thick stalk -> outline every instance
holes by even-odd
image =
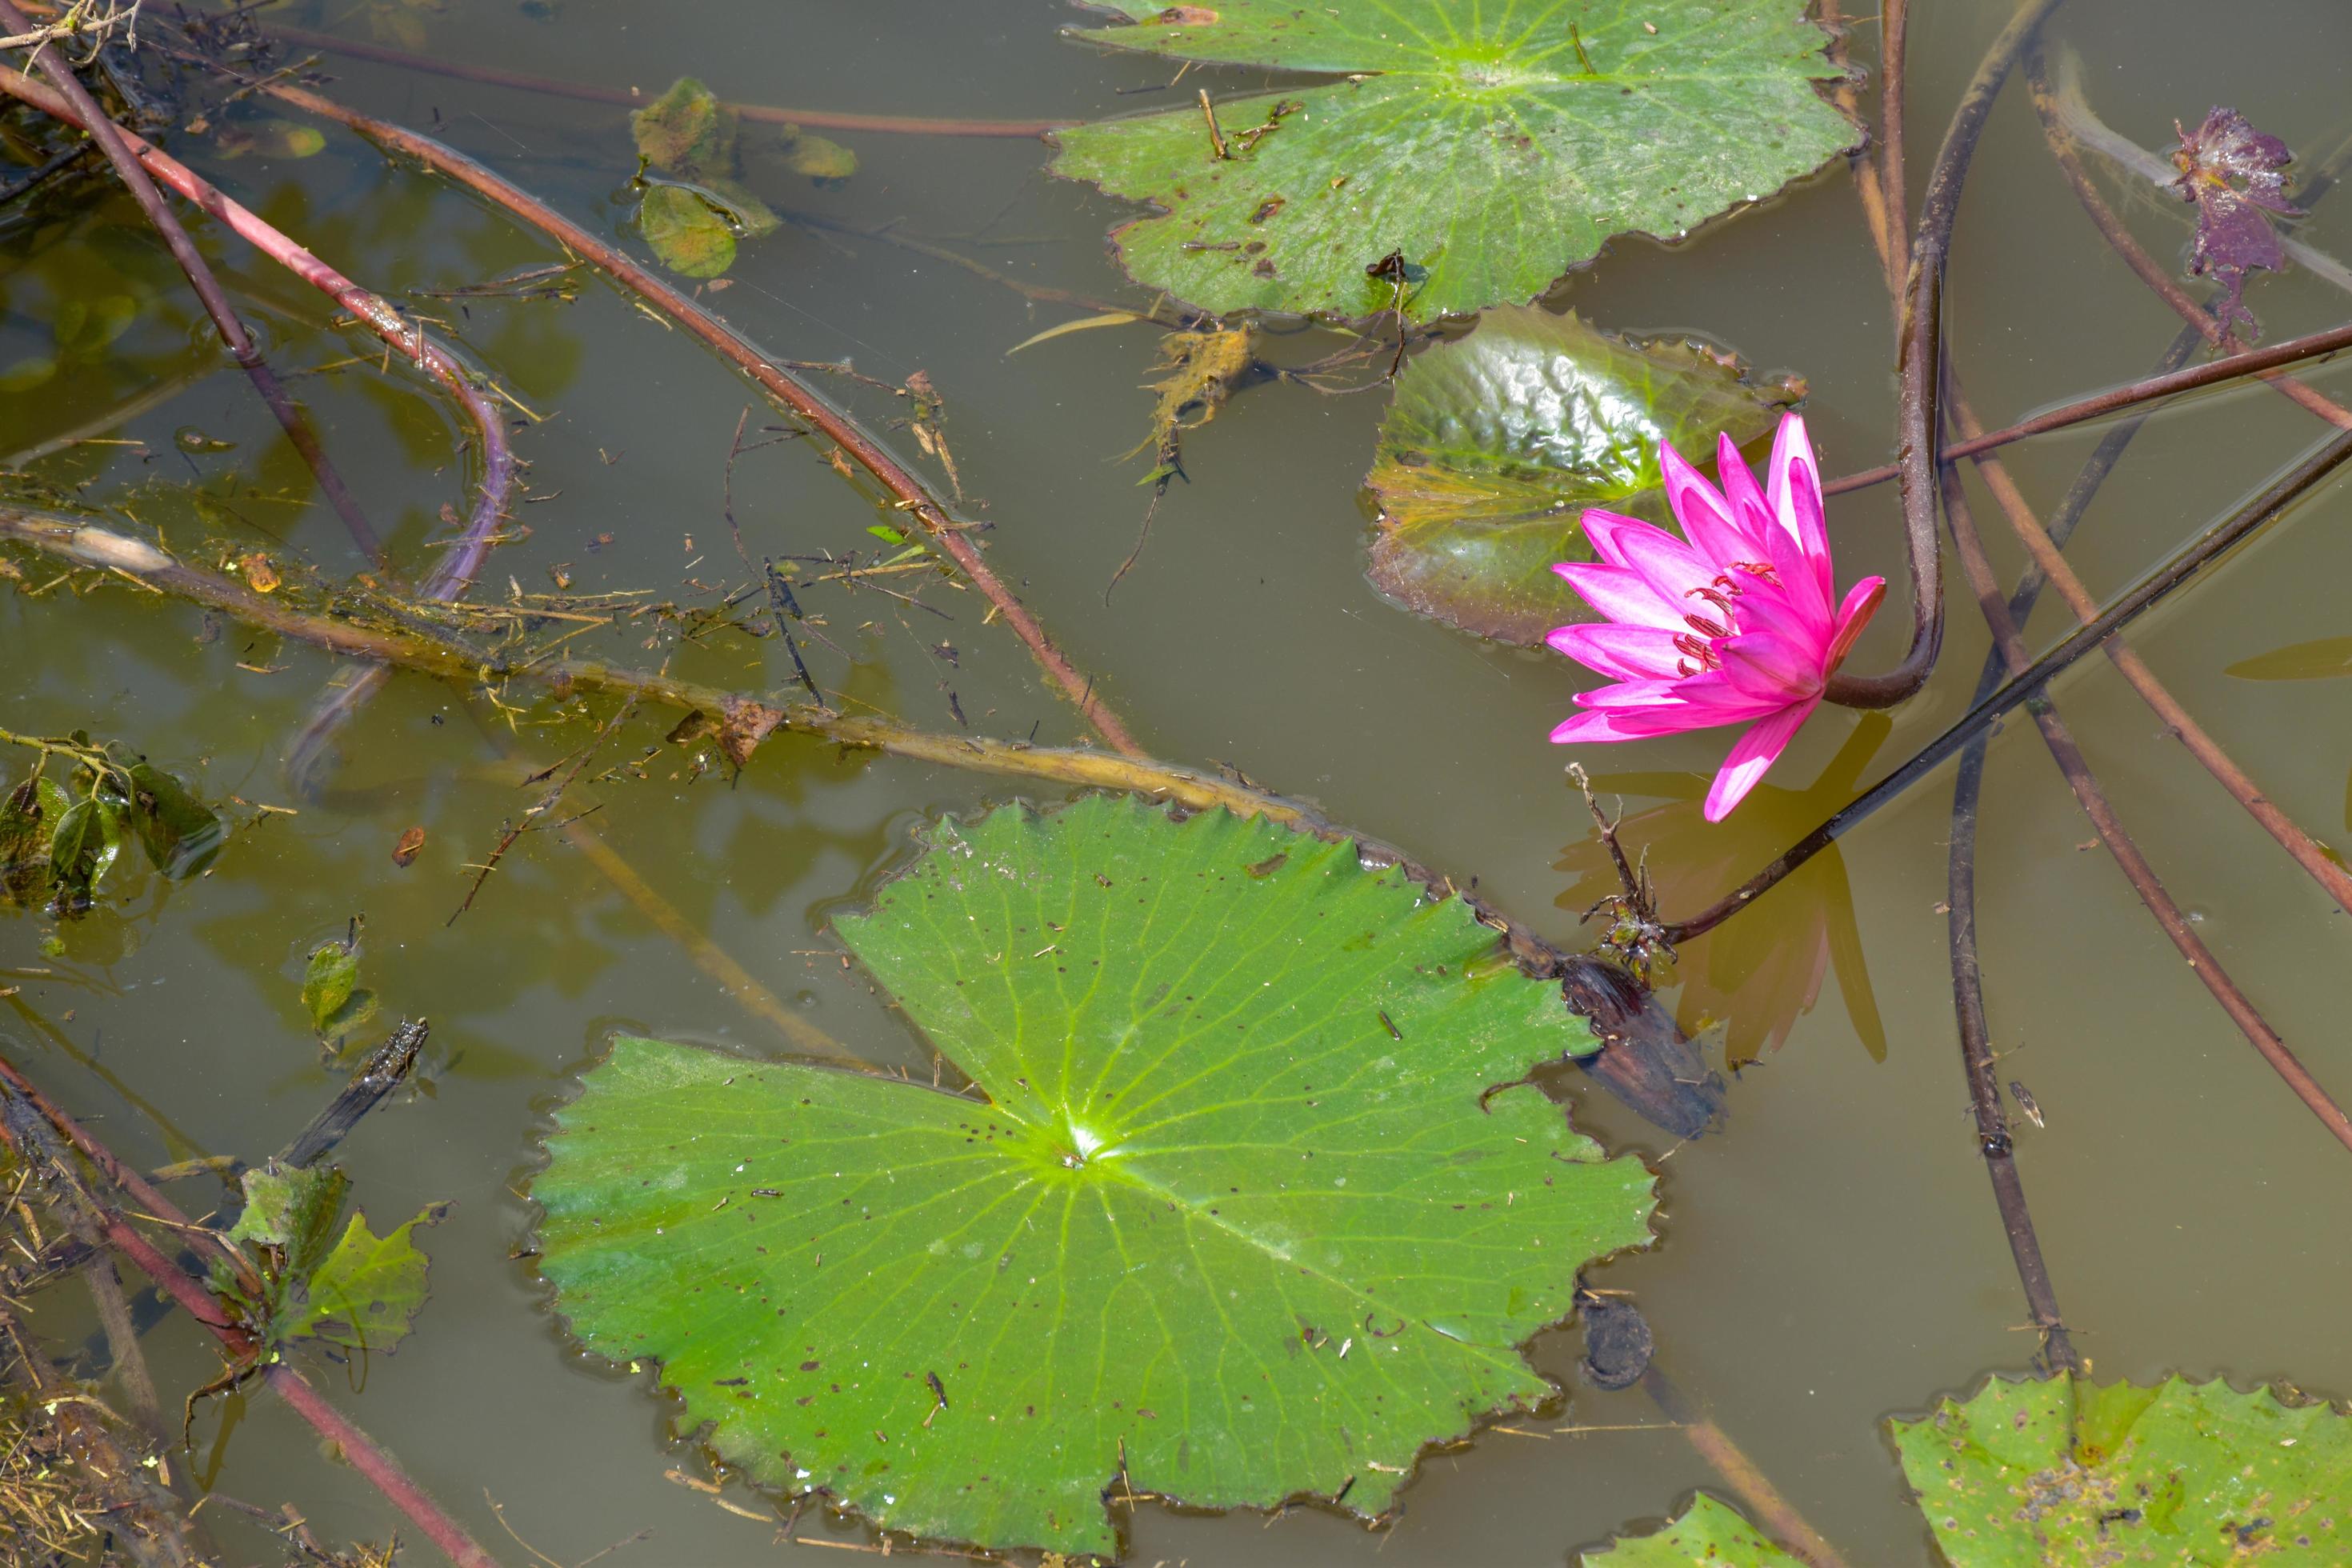
[[[2352,914],[2352,876],[2265,795],[2260,788],[2167,688],[2137,651],[2119,637],[2105,642],[2103,651],[2131,687],[2223,789],[2282,847],[2341,910]],[[2036,570],[2059,594],[2083,624],[2096,619],[2099,606],[2034,514],[2032,509],[1999,458],[1980,458],[1976,465]],[[1952,403],[1956,424],[1964,431],[1979,428],[1965,398],[1955,393]]]
[[[37,54],[40,68],[71,113],[44,110],[83,130],[98,146],[189,281],[218,334],[315,477],[359,550],[380,566],[384,559],[381,542],[325,452],[307,417],[288,396],[211,270],[131,148],[134,139],[116,126],[78,79],[62,51],[44,47]],[[0,26],[20,34],[30,31],[30,22],[7,0],[0,0]]]
[[[1913,630],[1910,647],[1894,669],[1873,677],[1841,672],[1831,679],[1825,695],[1832,701],[1862,708],[1891,707],[1916,692],[1926,682],[1938,657],[1943,629],[1941,536],[1937,515],[1941,377],[1941,292],[1952,231],[1969,166],[1997,94],[2034,31],[2062,0],[2026,0],[1990,49],[1959,102],[1931,173],[1911,249],[1899,331],[1900,437],[1897,462],[1910,568]]]
[[[988,599],[1107,744],[1129,757],[1145,754],[1118,716],[1095,692],[1093,679],[1078,671],[986,562],[969,526],[954,519],[919,477],[844,411],[751,344],[735,329],[604,238],[587,230],[486,167],[428,137],[350,110],[306,89],[274,80],[255,85],[287,103],[339,123],[467,187],[584,258],[619,285],[671,318],[826,437],[880,483]]]
[[[2070,731],[2049,700],[2043,698],[2028,705],[2053,756],[2116,864],[2192,972],[2269,1064],[2336,1139],[2352,1150],[2352,1121],[2261,1016],[2200,938],[2118,818]],[[1956,471],[1948,480],[1947,509],[1966,570],[2013,679],[2027,668],[2024,646],[1984,553]],[[1954,944],[1958,952],[1961,914],[1973,907],[1957,897],[1961,871],[1959,802],[1956,802],[1954,850]],[[1981,1072],[1998,1118],[1998,1092],[1988,1053]],[[1973,970],[1973,913],[1969,918],[1969,968]],[[1969,746],[1980,776],[1982,745]],[[1968,834],[1973,837],[1974,800],[1969,800]],[[1977,1028],[1982,1030],[1980,996]]]
[[[2352,432],[2331,437],[2251,499],[2221,518],[2090,623],[2061,641],[2007,683],[1977,702],[1941,735],[1873,787],[1795,843],[1751,878],[1696,915],[1663,926],[1662,939],[1674,945],[1705,932],[1761,896],[1786,876],[1960,750],[1969,740],[2042,689],[2051,679],[2150,607],[2193,580],[2205,567],[2280,516],[2295,500],[2352,456]],[[0,537],[5,537],[11,525],[0,513]]]
[[[1884,256],[1892,289],[1898,292],[1910,267],[1907,185],[1905,155],[1906,79],[1907,0],[1881,0],[1881,89],[1879,173],[1882,202],[1890,220],[1887,226],[1888,245]]]

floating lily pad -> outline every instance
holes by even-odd
[[[1592,616],[1551,568],[1553,563],[1592,559],[1579,520],[1585,507],[1601,507],[1662,522],[1669,520],[1656,447],[1663,438],[1710,470],[1719,432],[1744,445],[1769,435],[1781,410],[1802,395],[1801,382],[1751,384],[1732,357],[1696,342],[1669,340],[1637,344],[1538,308],[1508,307],[1490,311],[1470,335],[1415,356],[1400,374],[1366,485],[1379,513],[1370,575],[1381,590],[1413,610],[1499,640],[1534,645],[1552,627]]]
[[[2095,1384],[2074,1377],[2020,1381],[1995,1376],[1967,1402],[1946,1401],[1920,1420],[1888,1422],[1905,1472],[1949,1568],[2116,1568],[2128,1563],[2194,1568],[2254,1561],[2284,1568],[2335,1568],[2352,1560],[2352,1426],[2325,1403],[2286,1403],[2267,1388],[2242,1394],[2218,1380],[2201,1384],[2177,1376],[2152,1386]],[[1580,1568],[1773,1568],[1801,1562],[1723,1502],[1701,1494],[1685,1513],[1659,1531],[1580,1554]]]
[[[1905,1470],[1952,1568],[2083,1568],[2109,1563],[2202,1564],[2256,1561],[2284,1568],[2330,1568],[2352,1561],[2352,1434],[2344,1416],[2324,1404],[2286,1404],[2266,1388],[2242,1394],[2218,1380],[2200,1384],[2176,1376],[2151,1387],[2073,1380],[2011,1381],[1995,1377],[1966,1403],[1947,1401],[1919,1421],[1889,1423]]]
[[[1579,1267],[1648,1239],[1654,1182],[1635,1158],[1609,1159],[1537,1089],[1515,1083],[1537,1062],[1598,1046],[1553,985],[1524,977],[1458,900],[1433,901],[1393,869],[1365,868],[1354,849],[1216,813],[1179,822],[1133,799],[1092,797],[1042,817],[1017,807],[940,827],[916,865],[838,930],[855,955],[973,1086],[959,1094],[923,1083],[622,1038],[562,1112],[533,1196],[544,1206],[541,1264],[575,1334],[607,1357],[654,1359],[716,1451],[761,1484],[826,1494],[882,1524],[934,1539],[1109,1554],[1118,1545],[1105,1495],[1116,1481],[1201,1507],[1269,1506],[1306,1493],[1381,1512],[1426,1445],[1469,1435],[1485,1414],[1537,1406],[1557,1392],[1520,1354],[1528,1336],[1568,1315]]]
[[[1735,1508],[1707,1494],[1699,1493],[1683,1513],[1654,1533],[1622,1539],[1605,1549],[1583,1552],[1579,1556],[1579,1568],[1802,1568],[1801,1563],[1747,1521]]]
[[[1859,143],[1860,132],[1814,86],[1841,73],[1801,0],[1649,0],[1638,6],[1464,6],[1446,0],[1354,0],[1303,7],[1284,0],[1224,0],[1213,8],[1118,1],[1137,25],[1079,31],[1089,41],[1193,61],[1345,77],[1349,79],[1218,100],[1216,135],[1198,105],[1060,131],[1054,172],[1165,210],[1121,227],[1115,237],[1123,263],[1137,280],[1219,314],[1244,308],[1358,317],[1389,307],[1393,289],[1366,272],[1392,251],[1425,272],[1405,307],[1421,318],[1532,300],[1614,235],[1638,231],[1675,238],[1729,207],[1769,195]]]

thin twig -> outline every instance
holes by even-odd
[[[620,705],[587,745],[582,747],[569,765],[533,805],[518,817],[503,826],[499,838],[486,859],[476,867],[476,875],[462,902],[444,924],[450,927],[471,908],[478,895],[514,842],[539,825],[539,819],[553,810],[568,788],[609,738],[634,711],[637,699],[633,693]]]

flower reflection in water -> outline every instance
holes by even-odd
[[[1799,1017],[1811,1012],[1832,965],[1854,1031],[1875,1061],[1886,1056],[1885,1033],[1867,974],[1850,887],[1838,847],[1832,844],[1772,889],[1765,905],[1681,946],[1673,974],[1682,982],[1676,1021],[1691,1035],[1721,1025],[1727,1068],[1738,1070],[1783,1045]],[[1809,788],[1758,785],[1742,808],[1738,833],[1708,822],[1703,814],[1709,781],[1685,773],[1633,772],[1594,775],[1592,786],[1604,804],[1618,794],[1668,797],[1664,804],[1627,816],[1617,833],[1628,858],[1645,858],[1658,907],[1670,915],[1710,903],[1767,857],[1804,835],[1853,798],[1864,770],[1893,728],[1888,716],[1863,715],[1844,745]],[[1620,889],[1618,877],[1597,834],[1590,834],[1565,847],[1555,867],[1576,878],[1555,902],[1580,915]]]

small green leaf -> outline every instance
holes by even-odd
[[[359,959],[357,944],[331,940],[313,951],[307,963],[301,999],[317,1035],[324,1045],[338,1047],[375,1014],[379,1000],[373,991],[358,988]]]
[[[2242,1394],[2220,1380],[2200,1384],[2177,1376],[2151,1387],[2095,1384],[2076,1377],[2017,1381],[1996,1376],[1967,1401],[1946,1400],[1922,1419],[1888,1423],[1906,1476],[1951,1568],[2084,1568],[2121,1563],[2215,1563],[2256,1560],[2277,1568],[2336,1568],[2352,1558],[2352,1426],[2325,1403],[2286,1404],[2266,1387]]]
[[[177,776],[142,762],[131,766],[126,772],[133,790],[131,804],[138,836],[152,865],[169,879],[181,879],[200,874],[216,858],[225,838],[225,826],[218,816],[193,795]]]
[[[1250,69],[1226,77],[1236,97],[1212,90],[1221,130],[1213,134],[1198,104],[1059,131],[1054,173],[1161,209],[1115,231],[1121,261],[1137,280],[1221,316],[1244,309],[1357,316],[1389,306],[1393,290],[1368,291],[1366,271],[1394,251],[1429,272],[1404,308],[1420,318],[1530,301],[1615,235],[1636,231],[1675,240],[1724,210],[1767,196],[1857,144],[1861,133],[1816,85],[1842,71],[1802,0],[1646,0],[1639,5],[1465,6],[1456,0],[1218,0],[1214,7],[1118,3],[1139,24],[1076,33],[1101,46]],[[1267,70],[1346,79],[1255,91]]]
[[[338,1167],[285,1167],[274,1160],[245,1173],[242,1180],[246,1206],[226,1236],[233,1244],[252,1244],[277,1249],[282,1256],[283,1272],[296,1278],[306,1274],[321,1261],[341,1210],[349,1181]]]
[[[867,525],[866,531],[871,535],[878,538],[895,546],[903,546],[908,543],[908,537],[904,532],[890,525],[878,523]]]
[[[1551,568],[1555,563],[1592,558],[1580,522],[1583,509],[1597,506],[1662,522],[1668,519],[1657,448],[1662,438],[1711,472],[1719,432],[1744,445],[1769,434],[1801,384],[1750,384],[1736,362],[1697,344],[1674,339],[1638,344],[1595,330],[1576,317],[1509,306],[1487,312],[1473,333],[1415,356],[1400,375],[1366,484],[1380,515],[1369,568],[1375,585],[1412,609],[1497,640],[1533,646],[1552,627],[1592,616]]]
[[[26,780],[0,797],[0,896],[18,904],[31,902],[48,880],[49,852],[55,826],[70,805],[63,789],[45,774]]]
[[[72,803],[57,817],[49,846],[50,878],[62,905],[70,908],[87,905],[94,895],[96,886],[120,852],[119,823],[110,805],[100,797],[86,797]]]
[[[1802,1568],[1802,1563],[1750,1524],[1731,1506],[1706,1493],[1699,1493],[1683,1513],[1654,1533],[1620,1539],[1608,1548],[1580,1553],[1578,1568]]]
[[[760,1483],[828,1495],[887,1527],[992,1547],[1112,1553],[1107,1477],[1202,1508],[1270,1507],[1306,1492],[1381,1512],[1427,1445],[1465,1437],[1489,1411],[1531,1408],[1557,1395],[1519,1347],[1570,1311],[1579,1269],[1599,1255],[1647,1243],[1654,1183],[1637,1158],[1611,1159],[1524,1077],[1532,1065],[1599,1047],[1553,984],[1494,963],[1497,940],[1457,899],[1433,899],[1395,869],[1365,866],[1357,848],[1212,812],[1180,822],[1134,798],[1091,796],[1043,816],[1015,806],[938,828],[919,859],[838,931],[880,986],[976,1086],[962,1095],[889,1078],[622,1038],[563,1110],[533,1196],[544,1206],[541,1265],[575,1335],[605,1356],[657,1359],[691,1428]]]
[[[678,185],[660,184],[647,190],[638,216],[642,234],[663,265],[682,276],[705,279],[721,276],[731,265],[737,250],[737,240],[727,221],[696,193]]]
[[[310,1274],[298,1308],[284,1322],[284,1338],[314,1337],[357,1352],[389,1353],[404,1338],[426,1295],[427,1259],[413,1242],[416,1227],[438,1223],[446,1210],[433,1205],[381,1238],[370,1232],[362,1214],[355,1212],[331,1254]]]

